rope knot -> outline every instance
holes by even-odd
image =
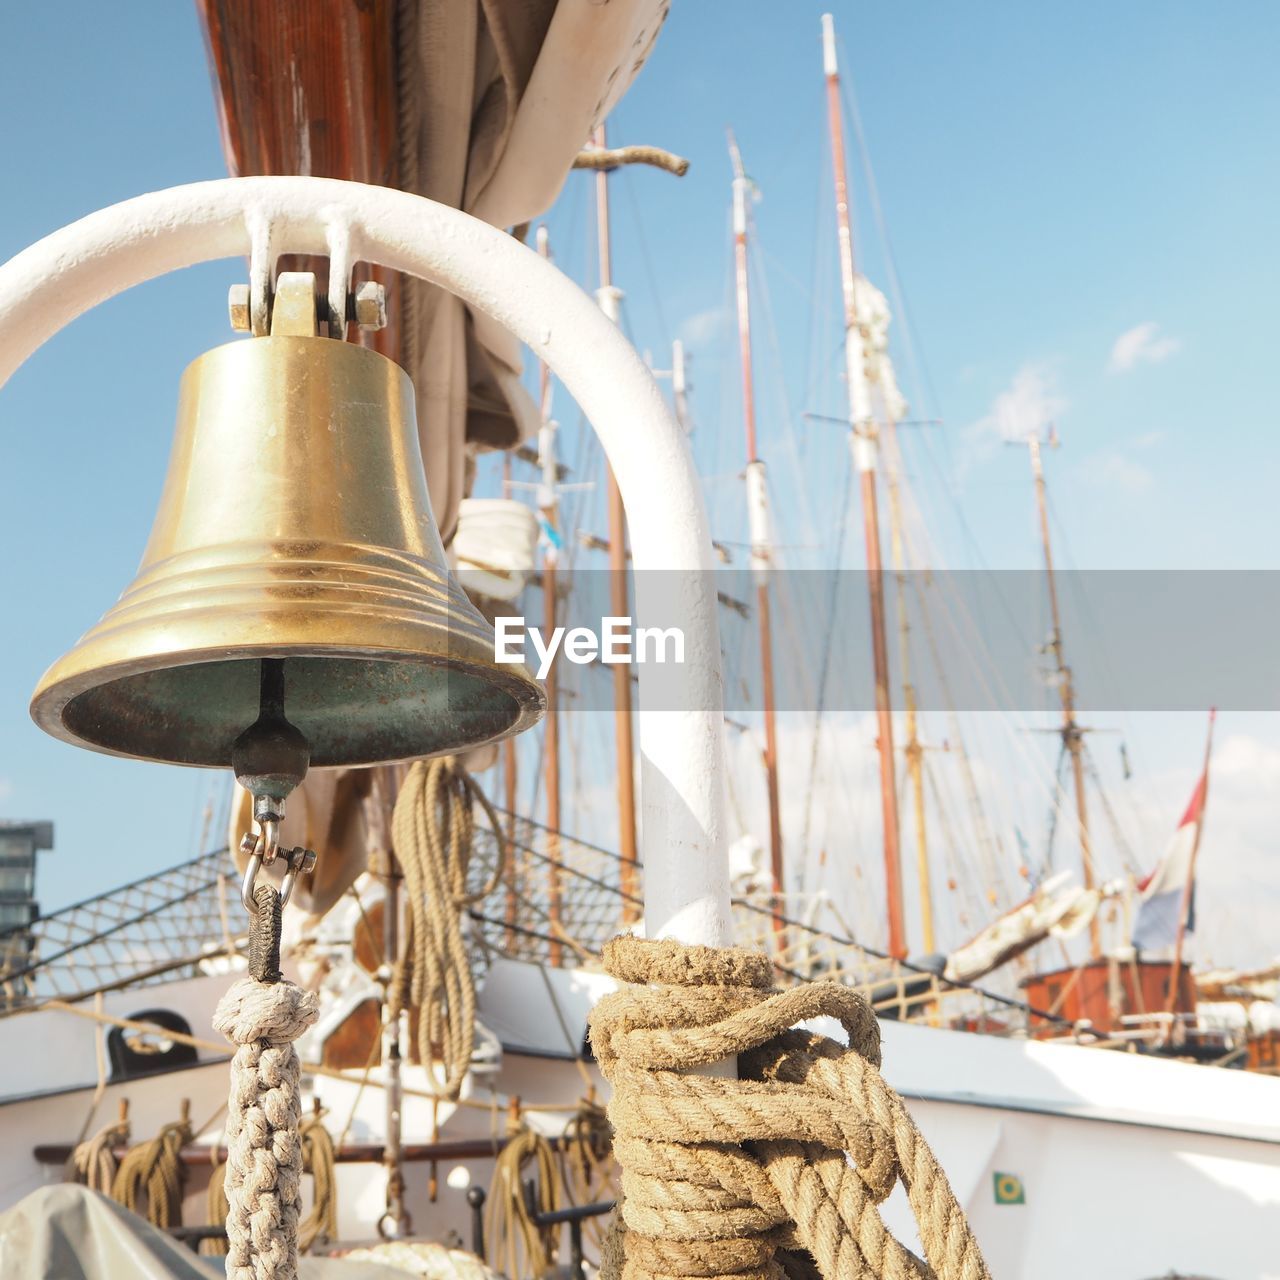
[[[261,1041],[273,1046],[291,1043],[316,1021],[318,1014],[318,998],[314,992],[304,990],[289,982],[262,983],[246,978],[236,982],[220,1000],[213,1019],[213,1027],[235,1045],[245,1046]]]
[[[591,1042],[601,1069],[615,1090],[609,1108],[622,1175],[623,1280],[687,1277],[775,1280],[782,1275],[812,1274],[813,1263],[826,1280],[884,1277],[989,1280],[984,1262],[944,1176],[899,1099],[879,1075],[880,1041],[876,1018],[862,997],[847,987],[827,982],[775,991],[768,956],[743,950],[684,946],[674,941],[619,937],[603,948],[605,970],[630,986],[600,1000],[591,1016]],[[908,1192],[929,1263],[922,1261],[887,1233],[877,1209],[900,1179]],[[794,1028],[822,1015],[841,1023],[849,1045]],[[737,1055],[739,1079],[687,1074]]]

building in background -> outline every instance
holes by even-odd
[[[26,994],[24,977],[11,982],[7,975],[24,972],[30,964],[34,942],[30,927],[39,914],[35,891],[36,858],[39,850],[51,850],[53,846],[53,824],[47,821],[29,822],[0,820],[0,1008],[20,1001]]]

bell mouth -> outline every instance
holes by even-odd
[[[275,648],[269,653],[220,654],[175,665],[128,664],[94,671],[42,683],[30,707],[34,720],[52,736],[105,753],[183,765],[230,768],[232,743],[258,717],[260,661],[263,656],[284,658],[288,718],[309,741],[312,767],[365,766],[468,749],[517,733],[537,722],[545,707],[545,694],[520,667],[504,668],[408,653],[293,655]]]

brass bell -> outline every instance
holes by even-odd
[[[417,432],[412,382],[399,366],[372,350],[317,335],[313,277],[281,275],[269,335],[221,345],[192,362],[182,377],[175,441],[163,495],[138,575],[112,610],[43,676],[30,704],[34,720],[54,737],[107,753],[188,765],[228,767],[236,739],[260,717],[268,673],[282,671],[288,721],[300,731],[314,766],[362,765],[449,752],[507,736],[535,723],[545,707],[545,693],[522,666],[495,662],[493,632],[451,575],[430,508]]]

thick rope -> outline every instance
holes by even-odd
[[[597,1061],[615,1090],[609,1108],[622,1175],[623,1249],[606,1248],[605,1280],[618,1280],[617,1255],[625,1255],[624,1280],[669,1280],[670,1276],[778,1279],[817,1273],[829,1280],[991,1280],[975,1239],[941,1168],[899,1098],[880,1076],[879,1030],[874,1015],[859,994],[832,982],[774,991],[766,955],[623,937],[606,944],[602,957],[609,974],[633,986],[602,999],[591,1015],[591,1038]],[[885,1228],[877,1207],[901,1181],[915,1216],[927,1263],[899,1243]],[[791,1027],[824,1014],[840,1021],[850,1046]],[[686,1071],[739,1055],[739,1079],[689,1075]]]
[[[461,916],[464,909],[490,894],[501,878],[504,864],[501,828],[484,794],[455,757],[415,762],[402,785],[393,814],[393,846],[405,878],[409,914],[405,950],[392,983],[389,1013],[395,1018],[405,1006],[416,1009],[419,1059],[442,1097],[456,1099],[470,1066],[474,1043],[476,998]],[[491,880],[478,893],[467,893],[467,882],[474,831],[474,801],[483,806],[500,846]]]
[[[218,1005],[212,1025],[237,1047],[232,1062],[226,1136],[228,1151],[225,1180],[228,1243],[227,1280],[296,1280],[302,1154],[299,1136],[299,1061],[292,1042],[317,1019],[317,996],[279,978],[279,894],[265,883],[256,890],[257,912],[250,929],[250,976],[235,983]]]
[[[319,1114],[312,1114],[302,1121],[299,1131],[304,1171],[311,1174],[314,1182],[312,1211],[299,1223],[299,1248],[302,1253],[307,1253],[316,1242],[325,1243],[337,1236],[337,1204],[334,1142]]]
[[[103,1127],[89,1139],[80,1143],[74,1149],[67,1169],[67,1180],[80,1183],[93,1190],[110,1195],[117,1171],[117,1163],[114,1157],[113,1147],[129,1142],[130,1130],[127,1121],[121,1121]]]
[[[163,1229],[182,1224],[182,1201],[186,1174],[180,1155],[182,1148],[193,1139],[190,1122],[184,1119],[164,1126],[156,1137],[133,1148],[122,1157],[111,1188],[111,1197],[132,1211],[141,1213],[145,1197],[145,1218],[154,1225]]]
[[[508,1127],[508,1142],[495,1158],[494,1171],[488,1199],[488,1255],[490,1262],[506,1276],[542,1278],[555,1268],[559,1227],[540,1228],[533,1222],[525,1196],[525,1174],[533,1175],[535,1187],[535,1208],[538,1213],[553,1212],[560,1206],[559,1182],[555,1156],[548,1141],[525,1123],[513,1118]]]

